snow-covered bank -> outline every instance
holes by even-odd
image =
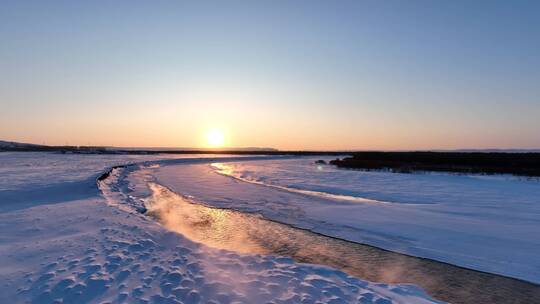
[[[226,163],[233,176],[253,180],[253,184],[215,174],[213,167],[207,165],[165,166],[155,170],[157,181],[175,191],[190,196],[214,206],[259,213],[269,218],[328,235],[373,245],[394,251],[437,260],[492,273],[501,274],[533,282],[540,283],[540,237],[537,232],[540,228],[540,183],[507,177],[487,176],[463,176],[443,174],[403,174],[339,170],[329,167],[318,167],[313,164],[314,159],[299,158],[288,160],[270,160],[250,162]],[[336,196],[352,196],[369,199],[367,203],[336,198]],[[328,192],[331,196],[307,195],[311,192]],[[284,186],[295,191],[283,191]]]
[[[55,302],[72,303],[227,303],[231,302],[252,303],[314,303],[318,301],[326,303],[426,303],[433,302],[419,289],[410,285],[373,284],[326,267],[294,263],[288,258],[254,255],[242,255],[199,245],[165,229],[143,215],[111,205],[93,188],[87,192],[82,190],[108,166],[157,159],[158,155],[137,159],[107,156],[102,159],[92,158],[92,165],[84,166],[91,156],[83,155],[74,156],[66,173],[66,163],[55,154],[0,154],[0,169],[2,173],[0,196],[0,303],[51,303]],[[49,199],[49,183],[67,196]],[[13,200],[17,193],[24,195],[26,189],[35,189],[32,197]]]

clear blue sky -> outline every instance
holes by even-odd
[[[228,146],[268,146],[286,149],[411,149],[450,148],[540,148],[540,1],[118,1],[1,1],[0,6],[0,139],[52,144],[143,146],[202,146],[206,130],[217,128],[224,132]]]

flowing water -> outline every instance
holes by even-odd
[[[296,261],[330,266],[369,281],[388,283],[412,283],[421,287],[434,298],[453,303],[532,303],[540,299],[540,286],[527,282],[497,275],[471,270],[427,259],[418,258],[384,250],[374,247],[325,236],[265,219],[257,214],[244,213],[232,210],[208,207],[187,197],[182,196],[156,183],[148,183],[152,195],[145,200],[146,214],[154,218],[167,228],[183,235],[194,241],[216,248],[251,254],[268,254],[292,257]]]

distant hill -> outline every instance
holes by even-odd
[[[21,143],[9,141],[6,141],[0,140],[0,150],[12,151],[13,150],[37,149],[42,148],[47,146],[33,144],[25,143]]]
[[[0,140],[0,152],[5,151],[64,151],[62,152],[69,151],[87,151],[85,152],[94,151],[102,151],[106,150],[102,147],[89,147],[67,146],[54,146],[34,144]]]

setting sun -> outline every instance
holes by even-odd
[[[225,137],[224,132],[219,129],[217,129],[213,128],[215,129],[210,129],[207,133],[207,144],[211,147],[221,147],[223,146],[225,141]]]

